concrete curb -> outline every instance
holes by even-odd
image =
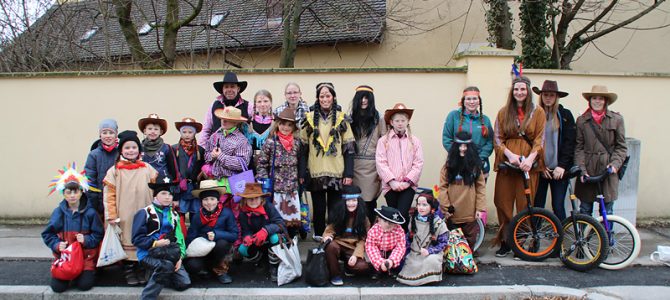
[[[584,290],[554,286],[534,285],[530,286],[516,285],[508,286],[472,286],[450,287],[403,287],[381,288],[369,287],[361,288],[347,287],[337,288],[331,287],[317,288],[193,288],[182,292],[166,289],[161,293],[161,299],[219,299],[224,297],[228,299],[259,300],[265,300],[269,298],[280,300],[313,300],[317,298],[321,300],[358,300],[362,299],[379,300],[417,300],[441,298],[450,299],[523,299],[561,297],[572,299],[610,300],[629,299],[661,299],[670,294],[670,287],[658,286],[617,286],[585,288]],[[97,287],[85,292],[72,290],[62,294],[55,293],[47,286],[0,286],[0,298],[9,300],[18,299],[65,299],[72,300],[85,299],[114,300],[137,299],[141,293],[142,287]]]

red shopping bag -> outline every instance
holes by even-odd
[[[57,279],[64,280],[72,280],[78,277],[84,269],[84,258],[82,246],[78,241],[71,244],[64,250],[60,253],[60,257],[55,260],[52,264],[51,269],[52,276]]]

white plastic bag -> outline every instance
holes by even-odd
[[[666,246],[658,245],[657,247],[657,251],[651,253],[650,258],[653,261],[662,263],[670,267],[670,246]]]
[[[203,237],[198,237],[193,240],[188,246],[186,250],[186,257],[203,257],[209,254],[215,246],[217,244],[213,241],[208,240]]]
[[[277,256],[281,261],[278,267],[278,278],[277,282],[279,286],[289,283],[302,275],[302,267],[301,260],[298,248],[298,236],[295,236],[291,242],[285,244],[282,240],[278,245],[272,246],[272,249]]]
[[[97,263],[97,267],[101,267],[110,265],[127,258],[127,256],[120,242],[119,237],[121,233],[121,228],[117,225],[112,225],[108,225],[108,226],[103,239]]]

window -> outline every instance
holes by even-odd
[[[267,28],[276,28],[280,27],[282,23],[283,9],[283,5],[281,0],[266,0],[267,8]]]
[[[141,36],[146,35],[150,32],[151,32],[153,28],[156,24],[156,22],[149,22],[151,23],[146,23],[138,30],[138,34]]]
[[[88,41],[96,34],[99,29],[99,27],[95,26],[93,27],[85,33],[84,33],[80,39],[81,40],[79,41],[83,43]]]
[[[217,27],[223,20],[227,15],[229,13],[225,12],[227,13],[219,13],[213,14],[210,20],[210,26],[213,27]]]

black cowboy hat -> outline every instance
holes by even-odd
[[[378,209],[376,208],[374,209],[375,213],[387,221],[397,224],[404,224],[405,220],[400,211],[395,208],[386,206],[382,206],[382,207]]]
[[[155,183],[148,183],[149,188],[152,189],[154,198],[159,192],[163,191],[167,191],[171,193],[173,193],[173,191],[172,187],[176,186],[178,182],[174,182],[170,177],[166,176],[160,176],[157,178]]]
[[[238,94],[240,94],[246,89],[247,85],[247,81],[238,81],[237,75],[235,73],[231,72],[226,72],[222,81],[214,82],[213,85],[214,89],[220,94],[222,94],[222,90],[224,83],[233,83],[238,85],[240,89]]]

